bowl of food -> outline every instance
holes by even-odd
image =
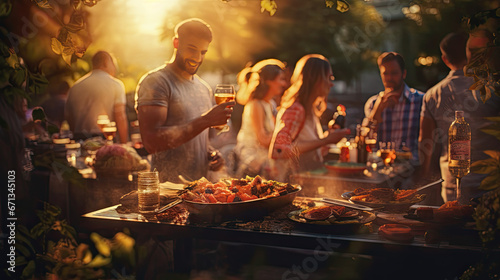
[[[222,179],[218,182],[212,183],[203,178],[187,185],[185,191],[180,197],[183,201],[183,205],[187,208],[191,215],[190,218],[200,221],[207,222],[218,222],[236,219],[243,220],[248,220],[260,218],[273,211],[292,203],[298,193],[302,188],[297,185],[293,185],[270,180],[264,180],[259,176],[242,179]]]

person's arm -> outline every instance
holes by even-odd
[[[295,144],[300,154],[301,153],[305,153],[316,149],[329,144],[335,144],[339,142],[345,136],[350,134],[350,129],[345,128],[343,129],[333,129],[328,131],[328,135],[324,138],[315,140],[307,141],[295,141]]]
[[[420,171],[421,169],[421,174],[427,174],[429,170],[431,165],[431,161],[434,149],[435,143],[434,137],[433,133],[437,127],[435,122],[431,117],[422,116],[420,120],[419,146],[419,156],[421,164]]]
[[[145,149],[150,153],[154,153],[175,148],[189,141],[206,129],[212,126],[222,125],[226,123],[231,114],[231,107],[234,106],[234,102],[227,102],[215,106],[211,109],[200,116],[187,123],[173,126],[164,126],[167,119],[168,108],[163,106],[147,105],[138,106],[138,117],[141,136]]]
[[[350,134],[350,129],[337,129],[331,130],[325,138],[308,141],[296,141],[295,139],[300,132],[304,121],[305,115],[304,110],[296,106],[287,109],[283,114],[280,121],[275,129],[275,134],[271,142],[270,151],[270,157],[274,159],[285,158],[290,158],[302,153],[307,152],[328,144],[336,143],[342,139],[346,135]]]
[[[126,105],[124,104],[115,104],[114,107],[114,117],[116,124],[120,141],[120,143],[124,144],[127,143],[129,137],[128,130],[128,120],[126,114]]]
[[[372,109],[371,110],[367,116],[369,120],[374,120],[378,124],[382,123],[382,112],[387,108],[395,106],[398,102],[399,96],[397,93],[391,92],[387,93],[385,92],[381,92],[376,99]]]
[[[269,147],[271,140],[273,132],[269,133],[265,130],[264,125],[265,119],[266,117],[264,109],[259,102],[251,102],[244,106],[250,106],[246,109],[251,111],[252,125],[253,130],[255,133],[260,144],[264,147]]]

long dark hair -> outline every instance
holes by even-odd
[[[319,80],[327,76],[331,68],[329,61],[321,55],[308,55],[304,64],[302,65],[297,65],[294,71],[294,75],[296,78],[293,83],[284,95],[281,104],[283,108],[289,108],[296,100],[303,106],[307,114],[314,110],[313,106],[318,96],[317,96],[315,88]]]

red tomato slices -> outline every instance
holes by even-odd
[[[205,179],[201,179],[191,183],[186,188],[187,191],[181,195],[182,199],[195,202],[208,203],[229,203],[253,200],[260,198],[267,198],[280,196],[297,190],[297,188],[287,183],[282,183],[270,180],[264,180],[259,176],[254,177],[248,177],[244,179],[223,179],[216,183],[212,183]]]

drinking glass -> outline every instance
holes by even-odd
[[[160,202],[160,198],[159,177],[158,171],[143,171],[138,173],[138,209],[140,214],[149,214],[153,213],[159,209]]]
[[[214,94],[216,103],[219,104],[227,102],[234,101],[235,97],[235,90],[233,85],[229,84],[218,84],[215,89]],[[214,128],[221,129],[220,133],[225,132],[229,130],[229,127],[227,123],[226,124],[221,126],[217,126]]]
[[[392,164],[396,158],[395,143],[393,142],[379,142],[379,149],[378,153],[381,159],[382,159],[385,166],[383,172],[387,174],[388,173],[392,172],[392,168],[391,164]]]
[[[115,137],[117,132],[116,123],[114,122],[110,122],[109,124],[102,128],[102,132],[109,144],[112,144],[113,142],[114,137]]]
[[[97,122],[98,127],[102,130],[105,127],[110,123],[110,121],[107,115],[98,115]]]

